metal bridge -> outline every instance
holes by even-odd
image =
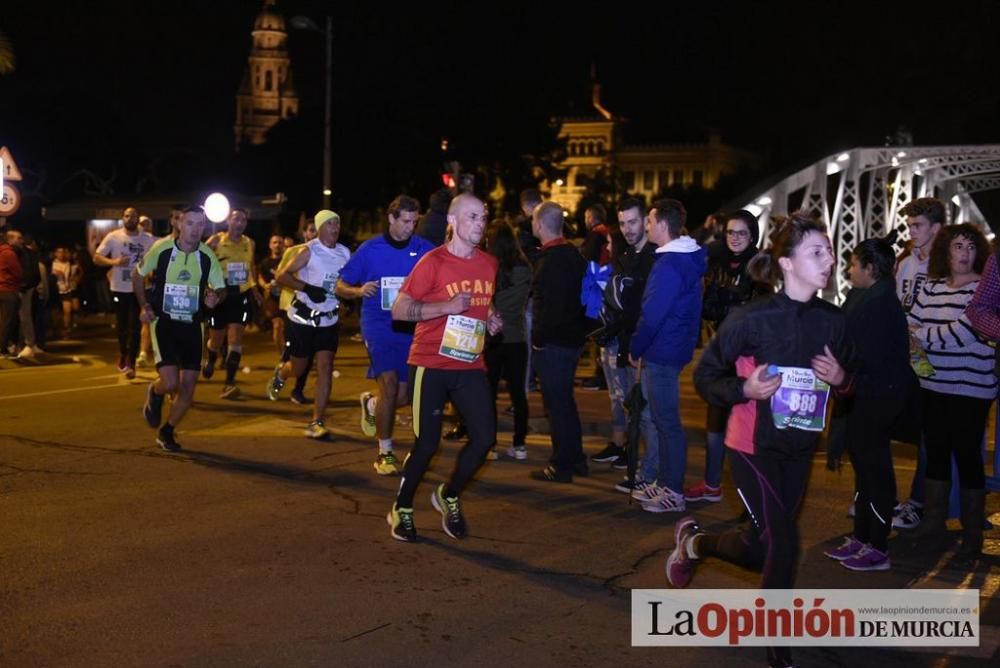
[[[948,208],[949,222],[970,222],[985,226],[985,221],[971,194],[985,190],[1000,189],[1000,144],[985,145],[925,146],[858,148],[827,156],[779,181],[742,206],[758,215],[761,225],[761,240],[767,244],[771,214],[785,214],[799,208],[812,211],[828,226],[837,259],[837,269],[829,298],[840,304],[851,286],[845,277],[850,264],[850,254],[856,243],[873,236],[884,236],[894,229],[898,231],[897,250],[901,250],[909,236],[904,217],[899,212],[906,203],[918,197],[933,196],[952,204]]]

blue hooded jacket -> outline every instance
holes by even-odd
[[[659,248],[644,291],[639,322],[631,341],[631,355],[636,359],[642,358],[655,364],[682,367],[692,360],[700,333],[702,305],[702,278],[706,271],[706,251],[690,237],[682,236]]]

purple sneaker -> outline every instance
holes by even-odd
[[[688,516],[679,520],[675,527],[675,547],[666,562],[665,571],[668,582],[675,588],[684,588],[689,584],[693,576],[696,561],[690,557],[687,549],[689,541],[702,532],[694,517]]]
[[[887,553],[878,550],[869,545],[864,545],[860,551],[854,556],[848,558],[841,561],[841,565],[853,571],[884,571],[890,569],[891,564]]]
[[[824,551],[824,555],[830,558],[838,561],[842,561],[856,555],[861,551],[865,544],[857,540],[852,536],[848,536],[839,547],[829,549]]]

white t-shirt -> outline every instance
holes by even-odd
[[[95,253],[111,259],[116,259],[124,255],[128,258],[128,263],[124,265],[117,265],[109,268],[111,292],[126,292],[131,293],[133,290],[131,278],[132,269],[138,264],[157,239],[152,235],[141,230],[134,236],[129,236],[123,227],[111,232],[103,239]]]
[[[318,322],[301,317],[296,311],[294,304],[287,312],[289,318],[292,322],[313,326],[326,327],[334,325],[338,320],[336,312],[340,302],[333,292],[341,271],[350,258],[350,251],[344,246],[338,243],[332,248],[328,248],[317,238],[306,244],[310,252],[310,258],[306,265],[297,272],[297,277],[306,283],[321,287],[326,291],[326,297],[323,302],[317,303],[312,300],[302,291],[295,291],[295,297],[297,301],[318,312],[327,313]]]
[[[899,262],[896,272],[896,287],[897,295],[905,311],[910,312],[916,297],[920,292],[927,279],[928,258],[921,260],[915,251]]]

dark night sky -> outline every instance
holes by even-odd
[[[587,112],[590,63],[597,62],[606,107],[629,118],[630,141],[661,142],[704,141],[708,127],[720,128],[726,141],[760,151],[772,172],[850,146],[880,144],[901,125],[910,130],[918,144],[1000,142],[1000,40],[1000,3],[836,3],[838,11],[812,3],[664,3],[615,15],[567,17],[574,9],[561,3],[411,3],[401,10],[370,3],[287,0],[278,4],[287,16],[300,12],[321,19],[329,10],[335,18],[335,203],[346,208],[376,204],[405,187],[423,197],[438,183],[439,138],[447,135],[459,157],[469,161],[502,159],[541,148],[550,115]],[[256,0],[215,0],[211,2],[3,2],[0,28],[15,46],[18,70],[0,78],[0,144],[11,146],[23,167],[47,175],[43,191],[54,201],[79,193],[79,182],[61,184],[68,175],[83,167],[113,180],[116,193],[134,192],[138,179],[156,175],[162,189],[215,183],[254,192],[284,190],[312,207],[321,168],[322,36],[294,31],[290,39],[293,72],[302,102],[300,122],[287,129],[274,147],[234,160],[231,155],[235,99],[250,45],[250,29],[262,3]]]

